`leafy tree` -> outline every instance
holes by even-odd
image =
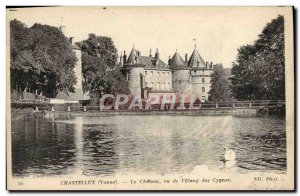
[[[28,28],[22,23],[16,20],[11,20],[10,25],[11,51],[10,55],[11,59],[11,70],[12,90],[27,91],[33,92],[40,91],[45,95],[49,97],[55,97],[59,90],[66,92],[75,90],[73,87],[76,82],[76,78],[73,69],[77,60],[75,55],[68,40],[58,28],[47,25],[35,24],[30,28]]]
[[[240,100],[263,99],[285,99],[285,69],[284,46],[284,16],[279,16],[267,24],[253,45],[242,46],[238,51],[238,55],[236,60],[233,64],[232,70],[232,91],[235,97]]]
[[[252,99],[254,98],[254,94],[257,92],[255,79],[257,79],[257,78],[251,65],[252,59],[256,52],[256,48],[250,45],[245,45],[247,46],[243,46],[239,49],[238,50],[238,54],[236,62],[233,63],[233,68],[232,66],[231,72],[233,76],[231,79],[232,89],[232,91],[236,99],[241,100],[247,100]]]
[[[219,101],[223,102],[224,101],[231,101],[232,99],[232,95],[230,87],[230,82],[228,78],[228,76],[223,68],[222,64],[218,64],[214,65],[214,71],[211,77],[211,90],[208,92],[209,96],[209,100],[212,101],[216,102]]]
[[[97,36],[94,34],[90,34],[88,39],[84,40],[80,42],[76,43],[82,50],[82,66],[84,81],[83,85],[85,89],[90,91],[91,97],[97,99],[103,95],[101,94],[111,93],[109,94],[125,93],[129,93],[127,82],[125,78],[121,73],[117,65],[117,57],[118,59],[117,51],[111,38],[102,36]]]

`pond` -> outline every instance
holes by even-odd
[[[145,173],[162,174],[169,174],[191,172],[197,165],[204,165],[210,169],[217,170],[224,168],[223,156],[225,146],[235,151],[237,155],[235,168],[240,172],[263,171],[271,171],[286,172],[286,142],[285,119],[280,117],[245,117],[223,116],[120,116],[92,117],[76,117],[68,119],[21,119],[12,121],[12,171],[14,176],[38,176],[71,175],[75,174],[91,176],[109,176],[117,174],[141,174]]]

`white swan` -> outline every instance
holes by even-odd
[[[236,153],[232,150],[228,150],[227,147],[224,147],[225,151],[224,157],[224,161],[235,161],[236,157]]]

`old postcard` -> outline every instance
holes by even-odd
[[[190,190],[204,190],[280,190],[291,191],[295,189],[294,140],[294,57],[293,34],[293,7],[102,7],[7,7],[7,189],[12,191],[33,190]]]

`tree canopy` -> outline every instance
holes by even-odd
[[[42,93],[48,97],[55,97],[59,91],[69,92],[74,90],[73,86],[76,82],[76,78],[73,69],[77,60],[76,56],[72,50],[70,42],[68,40],[58,28],[47,25],[35,24],[32,27],[28,28],[21,22],[15,19],[15,20],[10,21],[10,59],[11,67],[10,65],[11,77],[11,90],[37,92]]]
[[[98,99],[102,94],[106,94],[129,93],[129,90],[127,86],[127,82],[125,78],[121,73],[118,66],[117,61],[118,58],[117,51],[111,38],[103,36],[97,36],[94,34],[90,34],[88,39],[75,43],[80,47],[82,51],[82,66],[84,81],[84,88],[90,91],[92,97]]]
[[[228,78],[229,76],[227,72],[228,71],[224,69],[222,64],[218,64],[214,65],[214,71],[212,75],[211,76],[211,90],[208,92],[209,96],[209,100],[214,102],[218,102],[231,101],[232,99],[232,95],[230,87],[230,82]]]
[[[235,97],[239,100],[268,99],[273,100],[277,99],[285,100],[285,67],[284,44],[284,16],[279,16],[265,26],[261,34],[258,35],[258,38],[253,45],[246,45],[238,49],[238,53],[236,61],[234,63],[231,71],[233,76],[231,79],[232,81],[232,91]]]

